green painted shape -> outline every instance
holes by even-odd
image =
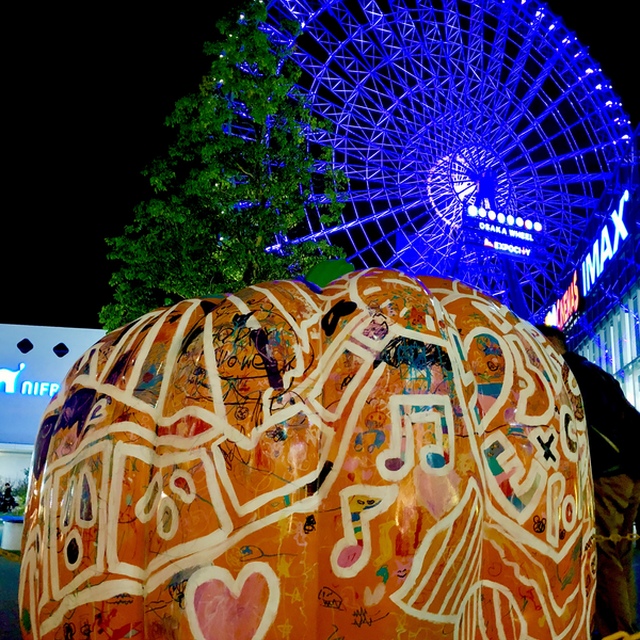
[[[341,259],[329,260],[319,263],[313,267],[309,273],[305,276],[306,280],[322,288],[326,287],[330,283],[339,278],[355,270],[355,267],[344,259],[340,258]]]

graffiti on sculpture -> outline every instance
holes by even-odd
[[[127,637],[216,639],[301,638],[435,638],[582,638],[588,631],[593,595],[594,532],[585,426],[572,380],[563,377],[560,359],[534,328],[491,299],[457,282],[373,269],[347,275],[316,294],[300,281],[265,283],[219,299],[190,300],[154,312],[105,337],[76,363],[44,417],[34,456],[34,475],[27,512],[20,586],[21,622],[27,638]]]

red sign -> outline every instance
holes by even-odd
[[[556,301],[551,310],[547,315],[545,319],[545,323],[552,326],[556,326],[562,330],[569,320],[578,310],[580,300],[578,284],[578,276],[577,271],[574,271],[573,278],[571,283],[561,298]]]

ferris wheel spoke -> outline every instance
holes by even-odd
[[[535,39],[535,31],[529,37],[510,41],[510,48],[516,50],[515,58],[511,59],[509,55],[505,55],[504,64],[504,71],[507,75],[504,85],[504,93],[509,96],[514,96],[518,95],[518,86],[522,84],[524,79],[526,66],[530,58]],[[510,22],[506,23],[510,26]]]
[[[324,229],[321,231],[309,234],[296,239],[296,243],[316,240],[322,237],[327,237],[340,232],[347,231],[355,227],[362,227],[368,223],[375,222],[386,217],[395,215],[400,212],[408,212],[415,208],[422,206],[422,202],[416,201],[408,204],[404,203],[395,207],[391,207],[381,211],[373,213],[366,217],[359,218],[338,224],[333,227]]]
[[[500,14],[495,22],[491,39],[482,37],[482,33],[477,35],[484,54],[480,66],[475,70],[481,79],[481,92],[479,98],[482,104],[486,106],[486,112],[488,116],[485,122],[492,127],[501,127],[496,114],[504,100],[508,100],[508,91],[504,91],[500,79],[505,67],[506,51],[509,40],[509,6],[505,3]],[[490,28],[485,23],[483,11],[479,6],[473,4],[473,23],[479,26],[477,28],[486,34]],[[485,43],[489,39],[492,54],[484,53]],[[483,68],[486,72],[482,73]]]
[[[400,261],[405,261],[406,265],[406,258],[410,257],[414,271],[426,262],[426,254],[424,250],[424,235],[417,233],[412,233],[412,224],[407,222],[403,225],[401,225],[394,231],[395,237],[394,243],[395,245],[393,253],[386,258],[382,266],[392,266]],[[428,252],[428,257],[431,264],[440,264],[446,259],[450,252],[444,245]],[[374,248],[383,243],[389,241],[388,235],[373,240],[370,244],[354,252],[353,257],[358,258],[367,252],[370,248]],[[455,242],[451,241],[449,249],[455,246]],[[428,214],[425,211],[423,215],[418,218]]]

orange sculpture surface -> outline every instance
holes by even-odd
[[[594,578],[594,532],[586,432],[576,383],[544,337],[500,304],[458,282],[373,269],[351,273],[316,293],[302,282],[271,282],[218,299],[189,300],[151,313],[104,338],[76,363],[45,415],[37,443],[25,525],[20,587],[21,619],[25,638],[155,638],[189,640],[410,638],[468,640],[582,639],[588,637]]]

